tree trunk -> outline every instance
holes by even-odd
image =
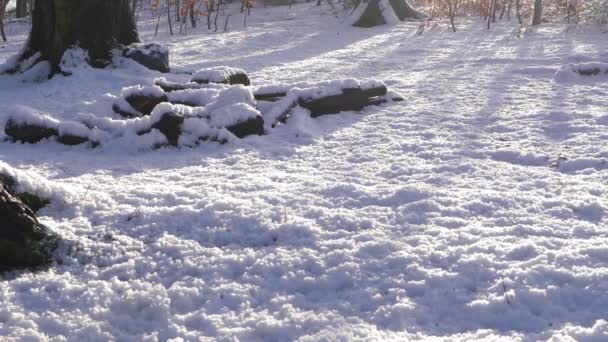
[[[494,12],[495,2],[495,0],[491,0],[489,5],[488,12],[487,25],[487,29],[490,29],[492,16]]]
[[[3,41],[6,42],[7,38],[4,29],[4,18],[6,10],[6,7],[8,3],[8,0],[0,0],[0,35]]]
[[[91,65],[97,67],[104,67],[110,62],[112,49],[134,43],[139,41],[136,26],[131,9],[131,0],[86,0],[35,0],[32,15],[32,27],[27,45],[19,59],[23,61],[39,54],[35,61],[49,61],[54,72],[60,71],[59,64],[64,53],[67,49],[76,45],[88,52]],[[17,64],[14,69],[7,72],[15,72],[23,68]]]
[[[534,11],[532,25],[540,25],[541,23],[543,7],[543,3],[542,0],[535,0],[534,7]]]
[[[28,8],[27,4],[27,0],[17,0],[16,7],[16,17],[19,18],[23,18],[27,16],[27,8]]]
[[[191,24],[192,28],[196,28],[197,22],[196,10],[194,6],[194,2],[189,5],[189,12]]]

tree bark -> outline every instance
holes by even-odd
[[[534,11],[532,25],[540,25],[541,23],[543,7],[543,3],[542,0],[535,0],[534,7]]]
[[[3,41],[6,42],[7,38],[4,29],[4,18],[6,11],[6,7],[8,3],[8,0],[0,0],[0,35]]]
[[[383,13],[380,9],[379,0],[368,0],[370,1],[360,0],[355,7],[361,6],[365,6],[366,8],[361,15],[353,25],[356,27],[374,27],[374,26],[386,24]],[[407,0],[388,0],[389,3],[392,9],[399,20],[403,21],[407,19],[424,19],[426,16],[412,7]]]
[[[196,10],[194,6],[194,2],[189,5],[189,14],[192,28],[196,28],[197,24],[197,21]]]
[[[16,17],[19,18],[23,18],[27,16],[28,2],[27,0],[17,0],[16,5]]]
[[[37,55],[37,62],[45,60],[51,64],[54,73],[60,71],[59,65],[64,52],[69,48],[77,45],[88,52],[91,65],[97,67],[104,67],[110,62],[112,49],[131,44],[139,41],[136,26],[131,9],[132,3],[128,0],[35,0],[32,16],[32,27],[26,47],[20,57],[21,61],[25,60]],[[18,64],[13,71],[14,72],[20,69]]]

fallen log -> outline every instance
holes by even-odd
[[[150,115],[152,111],[158,104],[168,101],[168,97],[160,87],[156,86],[143,87],[139,85],[131,87],[123,88],[121,92],[121,97],[116,100],[112,108],[114,112],[124,117],[128,118],[144,116]]]
[[[90,141],[89,137],[81,132],[78,133],[67,130],[63,132],[58,128],[59,124],[55,125],[29,122],[17,122],[10,118],[5,126],[5,133],[11,141],[18,142],[35,144],[45,139],[56,138],[59,143],[70,146],[83,144]],[[43,122],[45,120],[37,120]]]
[[[386,100],[378,98],[387,94],[387,87],[383,85],[376,87],[367,89],[355,88],[350,88],[342,89],[342,93],[325,97],[308,99],[299,99],[299,105],[304,108],[308,109],[311,113],[311,117],[315,118],[319,116],[330,114],[335,114],[344,111],[360,111],[365,107],[374,104],[381,103]]]
[[[9,119],[5,127],[5,134],[10,137],[14,141],[16,141],[33,144],[60,134],[56,128],[47,127],[30,123],[23,122],[19,123],[15,122],[13,119]]]

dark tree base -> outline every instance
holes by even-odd
[[[365,10],[361,16],[352,26],[367,28],[387,24],[380,8],[378,0],[368,0],[366,1],[361,1],[358,6],[366,6]],[[421,19],[425,17],[425,15],[415,9],[405,0],[389,0],[389,3],[399,20],[403,21],[407,19]]]
[[[385,20],[380,9],[378,0],[368,0],[369,2],[359,4],[359,6],[368,6],[364,12],[361,16],[352,26],[367,28],[386,24]]]
[[[41,61],[47,61],[51,64],[53,73],[61,72],[60,62],[65,51],[76,45],[88,51],[91,65],[95,67],[104,67],[109,64],[112,49],[132,44],[139,41],[136,27],[132,14],[129,0],[36,0],[32,16],[32,27],[27,45],[18,59],[17,63],[6,73],[14,73],[25,70]],[[23,63],[34,57],[36,63]]]

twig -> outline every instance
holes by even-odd
[[[91,187],[92,183],[89,183],[85,191],[85,192],[80,201],[84,201],[84,200],[86,197]]]
[[[504,296],[506,301],[508,305],[512,306],[512,304],[507,293],[507,288],[504,280],[504,276],[501,275],[501,280],[503,291]]]

